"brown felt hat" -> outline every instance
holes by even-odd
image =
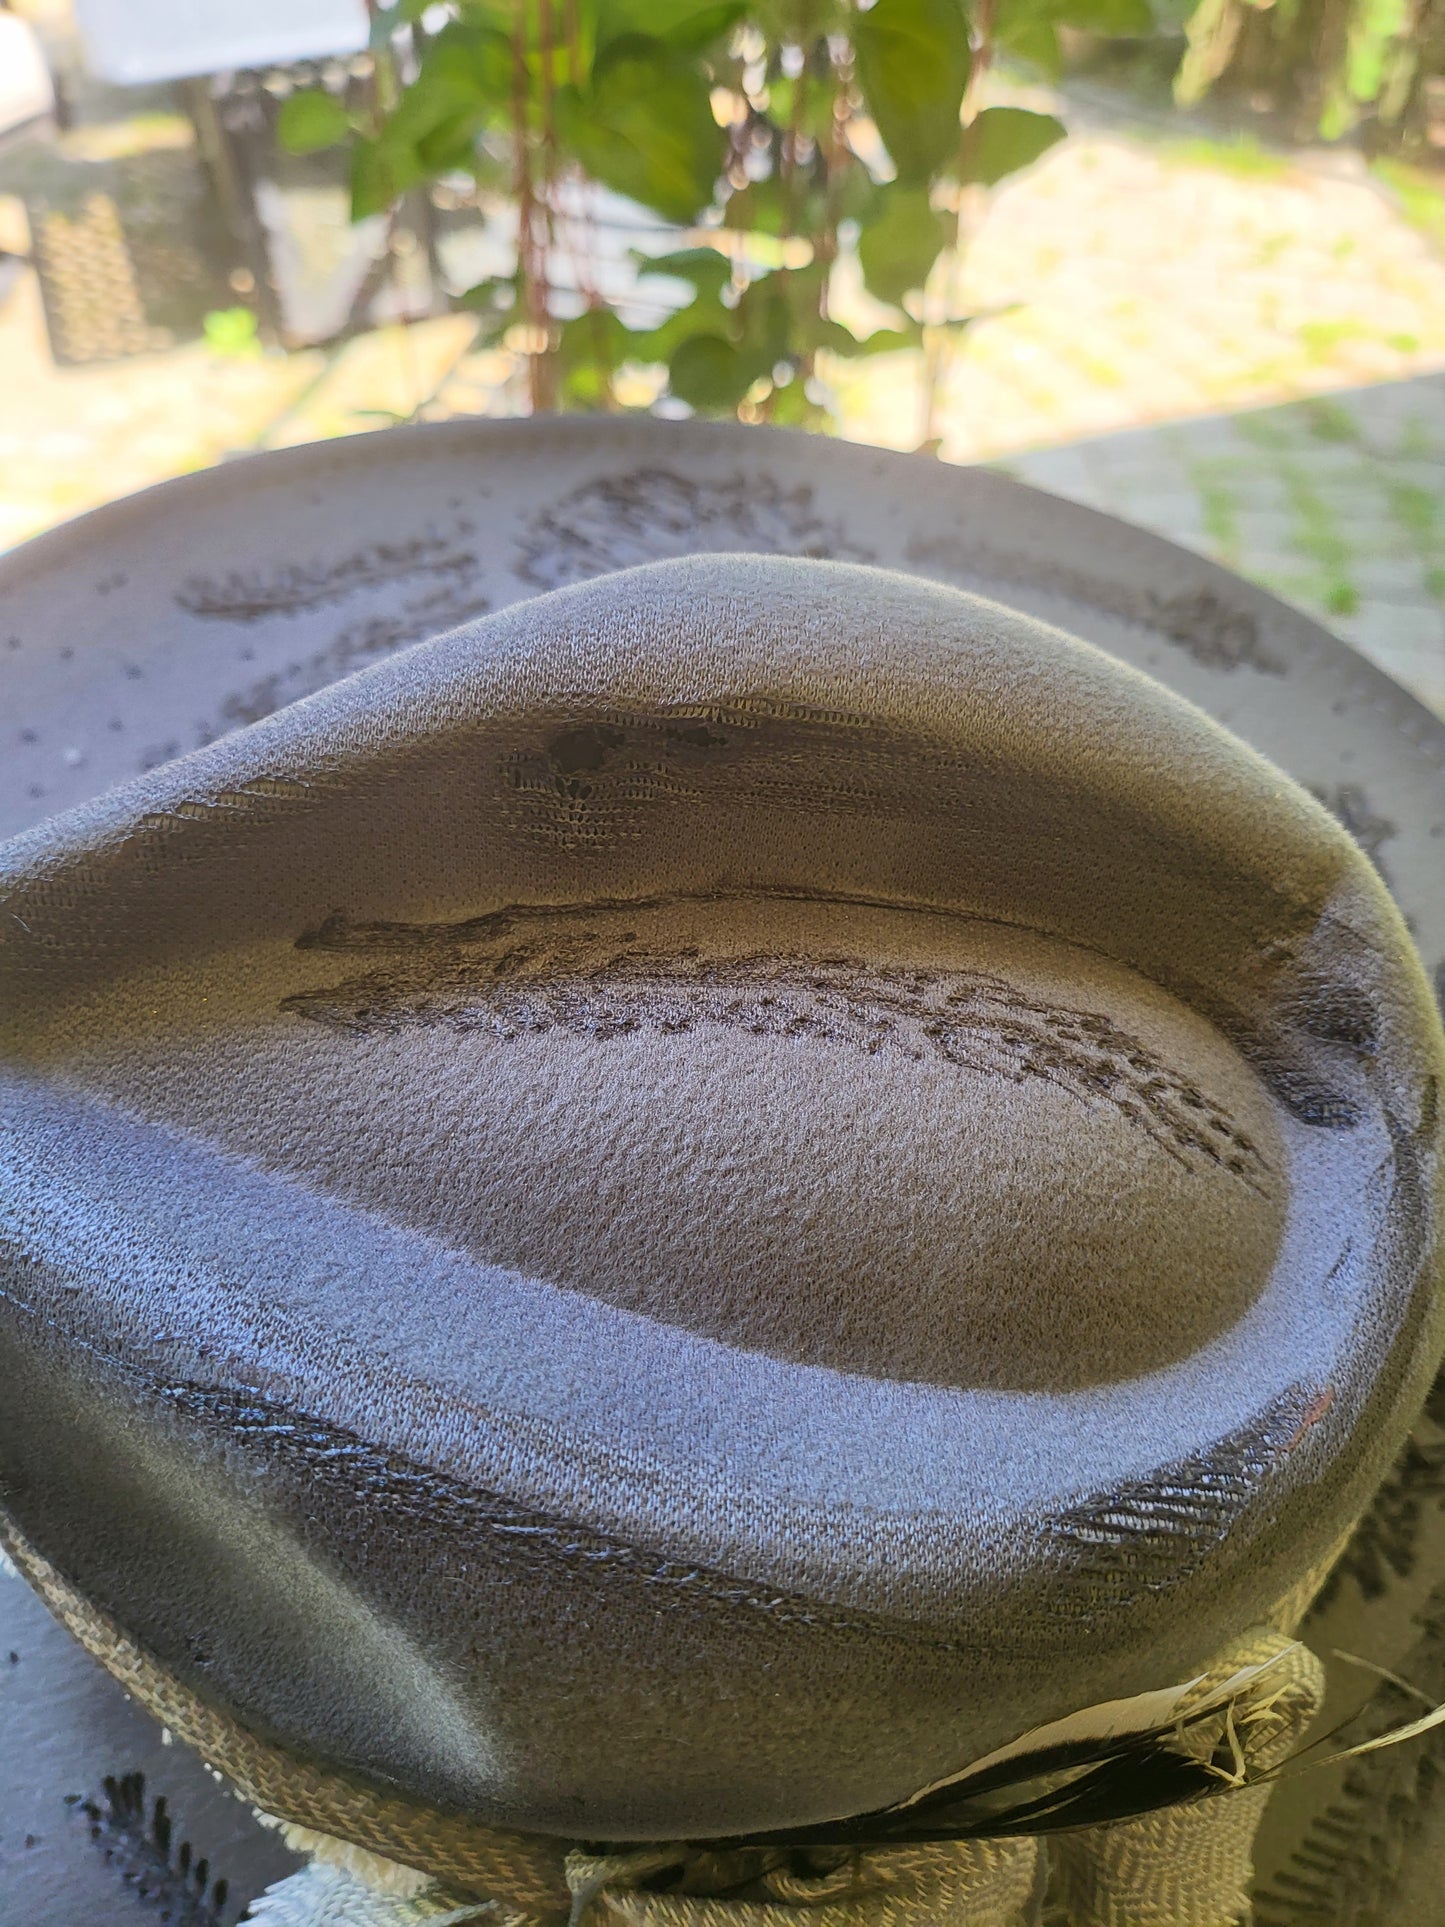
[[[1312,798],[1194,708],[1086,645],[994,602],[871,567],[725,554],[623,571],[528,601],[404,653],[16,837],[2,849],[6,1269],[0,1305],[0,1498],[35,1576],[141,1691],[379,1802],[574,1838],[644,1839],[780,1828],[883,1807],[1070,1709],[1184,1677],[1319,1569],[1377,1485],[1438,1363],[1440,1028],[1407,932],[1368,861]]]

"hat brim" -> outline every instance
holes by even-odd
[[[352,448],[299,451],[154,492],[42,541],[7,566],[19,578],[11,616],[24,658],[22,723],[50,753],[51,792],[25,801],[34,816],[79,800],[166,753],[183,751],[464,614],[470,597],[492,608],[607,567],[700,548],[752,547],[880,561],[985,590],[1064,625],[1179,688],[1347,813],[1353,796],[1390,832],[1382,855],[1429,959],[1438,948],[1440,907],[1431,890],[1445,808],[1445,729],[1301,615],[1164,543],[992,477],[939,470],[901,459],[708,428],[466,425],[367,444],[390,465],[384,478]],[[72,674],[96,697],[119,691],[97,733],[80,739]],[[636,466],[618,474],[618,449],[629,444]],[[451,525],[476,519],[486,510],[486,535]],[[155,736],[136,756],[138,724]],[[491,441],[492,474],[480,466]]]
[[[524,597],[613,569],[695,552],[748,550],[875,563],[982,593],[1053,623],[1156,677],[1251,744],[1339,814],[1382,870],[1429,969],[1445,970],[1445,895],[1438,886],[1445,821],[1445,723],[1311,618],[1200,556],[1127,524],[995,474],[786,432],[712,424],[580,419],[429,424],[259,455],[160,485],[68,523],[0,559],[0,653],[14,738],[0,769],[0,837],[8,836],[411,644]]]

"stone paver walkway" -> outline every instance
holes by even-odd
[[[1366,387],[1235,416],[1174,423],[1028,453],[1000,464],[1021,479],[1134,521],[1206,553],[1312,612],[1445,717],[1445,374]]]

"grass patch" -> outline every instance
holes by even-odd
[[[1270,570],[1245,569],[1245,573],[1262,586],[1284,599],[1306,607],[1313,602],[1316,585],[1311,577],[1292,572],[1286,573]]]
[[[1425,424],[1420,418],[1414,417],[1406,422],[1400,435],[1399,452],[1404,458],[1413,460],[1428,459],[1433,451],[1431,439]]]
[[[1362,322],[1351,318],[1305,322],[1297,329],[1297,337],[1312,362],[1326,362],[1335,349],[1345,344],[1371,338],[1372,331]]]
[[[1290,233],[1278,233],[1270,236],[1260,243],[1253,256],[1251,265],[1257,268],[1269,267],[1275,265],[1286,251],[1295,243],[1297,237]]]
[[[1441,536],[1441,506],[1434,493],[1419,484],[1387,478],[1385,484],[1387,496],[1394,520],[1407,534],[1424,564],[1424,580],[1427,591],[1434,600],[1445,605],[1445,565],[1433,559],[1439,552]]]
[[[1186,139],[1167,139],[1159,145],[1163,157],[1177,164],[1203,167],[1253,181],[1279,181],[1291,173],[1291,164],[1286,157],[1265,147],[1250,136],[1240,135],[1226,138],[1197,137]]]
[[[1252,465],[1229,457],[1189,459],[1181,448],[1182,464],[1186,478],[1196,493],[1205,532],[1216,557],[1231,566],[1238,566],[1241,544],[1238,500],[1231,486],[1232,478],[1249,474]]]
[[[1105,357],[1071,343],[1068,353],[1075,366],[1092,381],[1101,386],[1112,389],[1121,389],[1127,385],[1127,377],[1123,370]]]
[[[1236,431],[1243,440],[1258,448],[1276,453],[1282,452],[1293,446],[1296,439],[1285,422],[1282,410],[1277,413],[1248,412],[1241,415],[1234,424]]]
[[[1371,163],[1370,173],[1388,190],[1405,219],[1438,246],[1445,248],[1445,175],[1394,159],[1380,158]]]
[[[1439,512],[1433,492],[1421,485],[1387,478],[1386,489],[1393,517],[1408,533],[1417,545],[1426,546],[1434,534]]]
[[[1295,541],[1301,552],[1317,565],[1319,572],[1314,591],[1324,609],[1332,615],[1347,616],[1357,612],[1360,604],[1359,592],[1349,576],[1350,552],[1330,510],[1297,462],[1281,463],[1280,471],[1295,518]]]
[[[1302,405],[1301,411],[1309,433],[1319,440],[1336,444],[1353,443],[1359,439],[1357,425],[1347,410],[1339,404],[1326,398],[1313,398]]]

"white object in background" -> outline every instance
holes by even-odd
[[[369,28],[364,0],[75,0],[75,16],[84,48],[87,70],[100,79],[120,86],[141,85],[356,52],[368,46]]]
[[[0,12],[0,139],[46,119],[53,113],[55,105],[54,87],[41,45],[32,28],[18,16],[8,12]]]

